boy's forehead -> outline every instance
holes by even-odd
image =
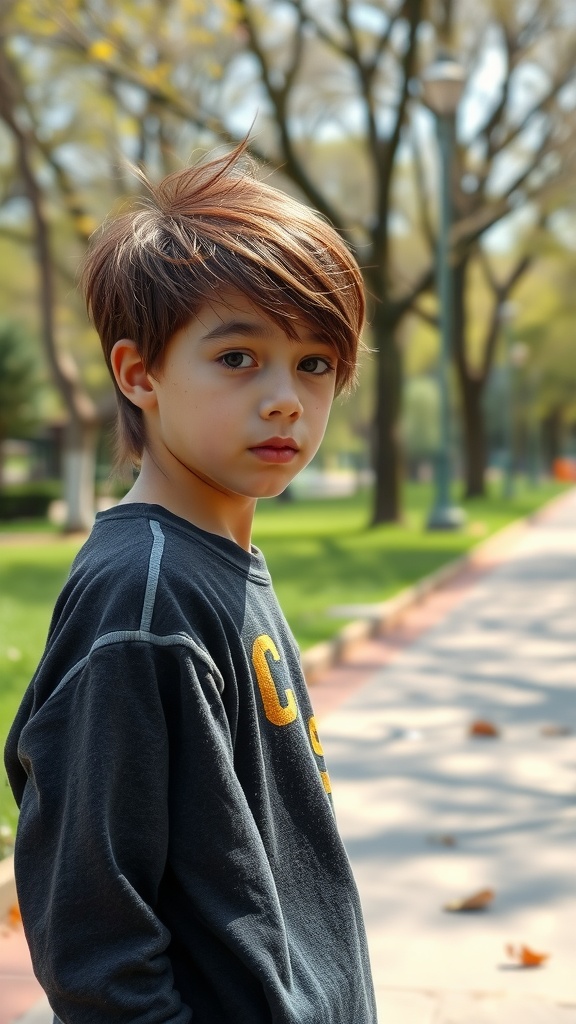
[[[190,322],[204,330],[203,340],[209,341],[234,336],[264,336],[272,326],[277,330],[281,321],[237,288],[223,289],[218,296],[205,300]],[[317,327],[313,324],[295,308],[286,306],[285,320],[286,326],[284,331],[290,339],[296,341],[308,339],[321,341]],[[282,303],[278,302],[278,309],[282,308]]]

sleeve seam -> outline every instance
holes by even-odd
[[[122,643],[147,643],[153,646],[162,647],[179,646],[188,648],[205,664],[209,671],[215,675],[217,679],[221,679],[221,674],[215,663],[206,650],[191,637],[182,633],[163,635],[156,634],[144,629],[136,630],[119,630],[103,634],[96,639],[87,653],[67,671],[50,695],[48,701],[62,691],[65,687],[77,674],[81,672],[94,653],[107,647]]]

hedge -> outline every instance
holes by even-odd
[[[0,490],[0,520],[4,521],[25,518],[40,518],[46,516],[51,502],[61,497],[62,487],[59,481],[50,480],[23,484],[15,484],[7,485]]]

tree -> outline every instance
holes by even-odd
[[[86,529],[91,523],[92,501],[86,499],[94,473],[93,457],[97,416],[93,401],[82,387],[73,362],[58,351],[54,318],[54,272],[50,246],[49,228],[44,211],[43,195],[34,167],[34,138],[23,125],[20,116],[19,79],[4,46],[0,45],[0,116],[14,139],[21,179],[30,206],[39,275],[39,299],[42,337],[47,360],[69,416],[66,452],[66,494],[68,509],[67,527],[71,530]]]
[[[20,323],[4,319],[0,321],[0,488],[3,482],[3,445],[6,440],[27,434],[36,420],[35,400],[39,390],[39,377],[30,339]]]
[[[576,369],[574,327],[576,312],[576,298],[574,292],[576,261],[573,250],[558,244],[541,255],[538,268],[538,281],[535,274],[525,281],[518,294],[518,309],[512,326],[511,343],[522,346],[526,353],[519,375],[519,381],[525,416],[524,433],[541,435],[544,460],[548,466],[562,454],[570,429],[576,422]]]
[[[453,231],[454,311],[454,359],[460,389],[466,476],[465,491],[469,497],[483,493],[486,459],[483,399],[499,340],[503,308],[538,255],[535,239],[542,234],[551,210],[563,201],[567,185],[576,177],[576,147],[574,142],[576,63],[576,19],[563,0],[540,0],[527,6],[511,3],[472,5],[463,0],[452,12],[452,41],[469,71],[468,89],[462,105],[459,142],[454,177],[455,222]],[[470,283],[478,261],[492,292],[492,301],[483,318],[483,339],[479,342],[469,310],[474,290]],[[435,235],[429,203],[432,194],[426,180],[425,163],[416,143],[415,165],[417,169],[422,231],[434,253]],[[516,262],[500,275],[491,267],[490,240],[495,224],[501,233],[507,224]],[[418,123],[412,137],[422,145],[422,126]],[[488,81],[487,64],[494,70]],[[483,104],[477,99],[483,89]]]

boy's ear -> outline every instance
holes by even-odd
[[[148,410],[156,406],[156,397],[152,381],[145,368],[135,342],[129,339],[121,339],[115,343],[111,352],[111,365],[117,385],[126,398],[142,410]]]

